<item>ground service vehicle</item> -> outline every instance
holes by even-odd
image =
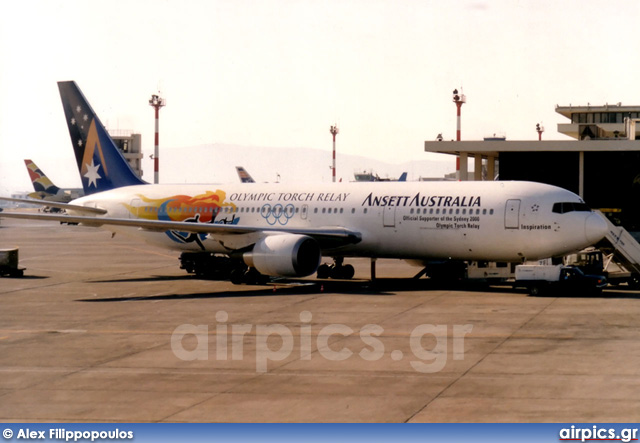
[[[11,248],[9,249],[0,249],[0,277],[22,277],[24,273],[24,268],[19,266],[19,260],[18,256],[19,252],[18,248]]]
[[[557,265],[520,265],[516,267],[516,281],[514,286],[519,287],[526,287],[531,295],[536,296],[548,293],[552,293],[564,295],[591,295],[600,293],[607,284],[606,276],[599,274],[586,274],[579,268],[571,266]]]

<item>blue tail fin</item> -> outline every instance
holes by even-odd
[[[145,184],[132,170],[101,123],[75,82],[71,81],[58,82],[59,89],[73,147],[84,190],[86,195],[125,186]]]

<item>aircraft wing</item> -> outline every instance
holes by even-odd
[[[89,214],[93,214],[102,215],[107,213],[107,211],[103,209],[71,204],[67,203],[44,200],[28,199],[20,198],[0,197],[0,200],[20,203],[24,203],[36,205],[56,208],[63,209],[68,209]]]
[[[240,226],[231,224],[187,222],[135,219],[128,219],[58,214],[26,213],[8,212],[0,212],[0,218],[32,219],[39,220],[58,221],[68,223],[77,223],[92,227],[113,226],[135,227],[151,231],[173,231],[219,235],[236,235],[254,233],[285,233],[306,235],[315,239],[324,250],[361,242],[361,234],[357,232],[341,227],[311,228],[299,228],[252,226]],[[80,207],[86,209],[97,209],[93,208]],[[64,205],[67,209],[70,205]]]

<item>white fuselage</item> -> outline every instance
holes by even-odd
[[[564,254],[596,243],[604,234],[606,227],[600,216],[579,206],[580,210],[558,211],[558,203],[585,204],[574,194],[558,187],[528,182],[367,182],[369,183],[297,184],[144,185],[120,188],[80,198],[74,204],[107,209],[105,217],[118,218],[229,223],[256,228],[256,232],[248,234],[218,235],[199,234],[199,239],[172,231],[160,232],[128,227],[105,226],[111,231],[126,233],[157,245],[184,251],[204,250],[225,253],[251,245],[261,235],[260,228],[302,229],[343,227],[360,234],[360,242],[332,250],[322,250],[324,254],[331,255],[413,259],[444,259],[510,261],[542,258]]]

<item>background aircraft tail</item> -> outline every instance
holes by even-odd
[[[86,195],[125,186],[145,184],[132,170],[101,123],[97,116],[74,81],[66,81],[58,83],[62,102],[73,147],[85,194]]]
[[[32,160],[26,159],[24,161],[34,188],[35,192],[38,196],[37,198],[45,198],[45,196],[57,195],[60,190],[44,173]]]
[[[239,177],[242,183],[255,183],[255,181],[251,176],[245,169],[244,167],[240,166],[236,166],[236,169]]]

